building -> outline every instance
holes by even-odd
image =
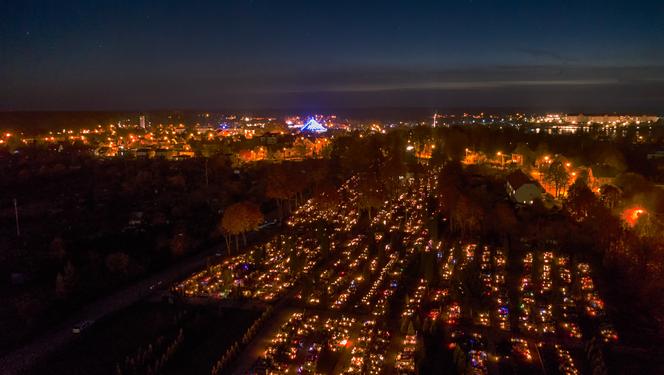
[[[539,184],[519,169],[507,176],[506,189],[509,197],[519,204],[532,204],[536,199],[541,199],[543,192],[543,190]]]
[[[658,150],[652,153],[648,153],[646,157],[647,157],[647,160],[659,160],[664,159],[664,150]]]
[[[266,132],[261,135],[259,139],[261,144],[269,145],[273,145],[277,144],[281,135],[280,133],[272,132]]]
[[[634,116],[626,115],[586,115],[581,114],[577,115],[570,115],[562,116],[562,120],[568,123],[577,124],[587,123],[588,124],[629,124],[633,123],[637,124],[658,122],[659,117],[655,116],[638,115]]]
[[[512,153],[511,156],[511,162],[512,164],[520,167],[523,166],[524,160],[523,155],[518,153]]]
[[[143,115],[142,114],[139,118],[139,124],[142,129],[145,129],[146,127],[146,117]]]
[[[300,128],[300,132],[322,133],[327,131],[327,129],[313,118],[311,118],[307,123]]]

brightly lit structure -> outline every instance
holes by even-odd
[[[305,125],[300,128],[300,131],[303,132],[322,133],[327,131],[327,129],[313,118],[310,118]]]

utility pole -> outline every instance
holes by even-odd
[[[20,233],[19,218],[17,206],[17,200],[15,197],[13,200],[15,214],[16,230],[17,237],[20,237]]]

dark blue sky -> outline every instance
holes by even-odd
[[[0,9],[0,109],[123,109],[322,108],[388,106],[425,106],[441,108],[517,108],[543,110],[622,111],[664,111],[664,1],[525,0],[521,1],[288,1],[284,0],[226,1],[55,1],[3,0]]]

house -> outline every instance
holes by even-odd
[[[523,154],[516,153],[512,153],[511,156],[511,162],[512,164],[520,167],[523,166],[524,162],[524,159]]]
[[[174,153],[173,151],[165,148],[158,148],[154,151],[155,153],[155,157],[159,158],[170,159],[173,157]]]
[[[648,153],[647,156],[647,160],[657,160],[664,159],[664,150],[658,150],[653,153]]]
[[[281,140],[283,134],[279,132],[269,131],[264,133],[259,137],[259,139],[261,144],[266,145],[274,145],[278,144]]]
[[[541,199],[543,192],[543,190],[539,184],[519,169],[507,176],[506,189],[509,196],[512,199],[517,203],[522,204],[532,204],[536,199]]]

